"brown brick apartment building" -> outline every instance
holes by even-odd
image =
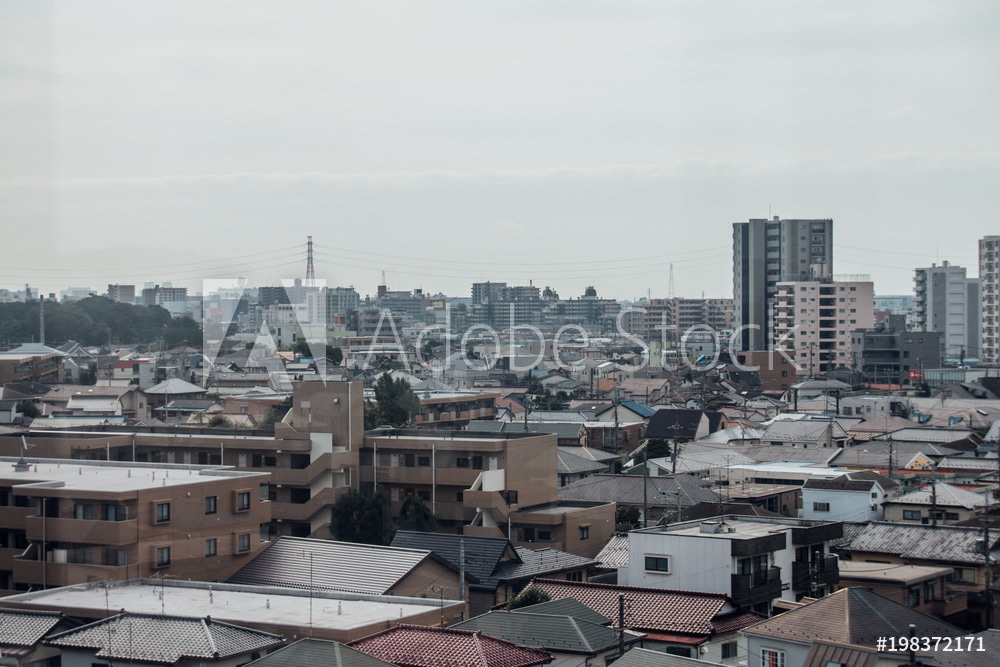
[[[206,467],[44,459],[27,459],[26,463],[10,456],[0,458],[0,593],[75,584],[101,579],[121,579],[164,575],[184,579],[224,581],[263,549],[270,516],[270,503],[265,499],[269,475]]]

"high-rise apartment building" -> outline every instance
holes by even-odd
[[[135,293],[135,285],[117,284],[109,284],[107,294],[108,298],[116,302],[130,304],[134,304],[136,300]]]
[[[980,297],[980,280],[967,278],[965,268],[951,265],[946,261],[939,266],[933,263],[931,267],[915,269],[914,280],[916,331],[942,333],[943,356],[953,358],[978,357],[980,353],[981,308]]]
[[[982,334],[980,358],[984,363],[1000,363],[1000,329],[998,329],[998,315],[1000,315],[1000,260],[1000,235],[983,237],[979,242],[979,278],[981,282],[981,304]]]
[[[872,282],[859,280],[850,282],[816,281],[782,282],[777,285],[774,321],[774,347],[788,352],[798,366],[811,375],[836,369],[852,367],[852,332],[858,329],[871,329],[874,325],[874,288]]]
[[[772,219],[753,219],[733,225],[734,312],[733,323],[736,328],[743,327],[736,341],[737,347],[743,350],[765,350],[772,339],[772,311],[779,282],[830,279],[832,272],[832,219],[782,220],[776,216]]]

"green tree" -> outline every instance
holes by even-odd
[[[292,406],[292,397],[289,396],[277,405],[270,407],[266,415],[257,425],[258,428],[273,428],[275,424],[283,419]]]
[[[669,440],[662,438],[651,438],[646,440],[646,444],[644,449],[645,459],[652,459],[670,456],[672,452]]]
[[[293,352],[299,355],[307,357],[313,356],[308,343],[304,338],[299,338],[293,346],[292,349]]]
[[[387,544],[389,540],[389,499],[383,488],[379,488],[375,494],[362,492],[352,489],[339,498],[333,505],[330,528],[332,536],[337,540],[370,544]]]
[[[216,414],[209,419],[207,426],[213,428],[229,428],[234,427],[232,423],[224,414]]]
[[[400,427],[410,422],[420,409],[420,401],[408,382],[402,378],[393,379],[388,373],[383,373],[375,384],[374,389],[375,399],[378,405],[378,417],[380,422],[377,426],[389,424],[394,427]]]
[[[640,511],[638,507],[634,506],[618,505],[616,512],[616,530],[619,532],[626,532],[634,529],[638,527],[640,520]]]
[[[550,601],[552,596],[536,586],[532,585],[523,590],[520,594],[510,600],[508,604],[508,609],[512,610],[537,604]]]
[[[165,345],[168,349],[184,345],[200,349],[202,340],[202,328],[191,317],[182,317],[180,318],[174,318],[165,325],[162,335]]]
[[[403,502],[396,522],[398,530],[406,530],[422,532],[434,532],[437,527],[437,519],[425,502],[416,495],[408,495]]]
[[[366,400],[364,407],[364,426],[365,430],[371,430],[377,428],[383,424],[381,414],[378,406],[371,401]]]
[[[16,407],[18,412],[24,416],[33,419],[39,417],[40,411],[36,405],[30,400],[26,399],[18,402]]]
[[[325,355],[327,362],[335,366],[339,366],[342,363],[344,356],[341,348],[327,345]]]

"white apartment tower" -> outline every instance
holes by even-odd
[[[852,332],[859,329],[871,329],[874,325],[874,285],[866,276],[856,276],[863,279],[848,281],[792,281],[778,283],[774,311],[774,350],[786,350],[797,366],[805,370],[810,376],[840,368],[852,369]]]
[[[942,358],[979,357],[982,308],[980,301],[980,280],[967,278],[965,267],[951,265],[946,261],[939,265],[933,263],[931,267],[915,269],[914,284],[916,331],[942,332]]]
[[[979,278],[981,282],[981,301],[982,335],[980,358],[984,363],[997,363],[1000,359],[1000,333],[998,320],[1000,301],[1000,235],[983,237],[979,242]]]

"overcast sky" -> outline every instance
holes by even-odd
[[[466,296],[474,279],[552,285],[565,299],[593,284],[602,297],[666,296],[671,261],[678,296],[732,296],[731,223],[753,217],[834,218],[834,273],[870,273],[879,293],[910,293],[913,267],[947,259],[976,271],[977,238],[1000,231],[998,143],[1000,2],[942,2],[587,1],[241,2],[1,2],[0,12],[0,287],[42,286],[48,292],[72,285],[105,290],[108,282],[170,281],[199,291],[200,279],[244,276],[261,285],[304,275],[306,235],[317,241],[316,277],[372,294],[384,269],[390,287]]]

